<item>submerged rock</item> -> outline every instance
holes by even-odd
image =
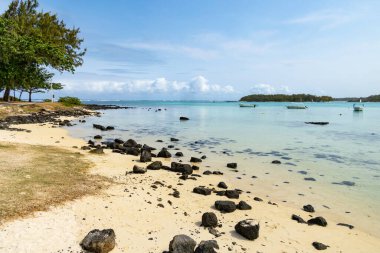
[[[249,240],[254,240],[258,238],[259,236],[259,232],[260,226],[258,222],[252,219],[248,219],[241,221],[235,225],[235,230],[236,232],[244,237]]]
[[[181,116],[180,119],[182,121],[186,121],[190,119],[187,117]]]
[[[107,253],[114,249],[115,245],[115,239],[116,237],[113,229],[109,229],[101,230],[96,229],[91,231],[90,231],[82,241],[80,244],[81,248],[89,252],[96,253]]]
[[[281,164],[281,161],[277,160],[273,160],[272,163],[273,164]]]

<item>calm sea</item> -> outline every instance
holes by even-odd
[[[207,155],[204,165],[214,169],[227,170],[225,166],[226,162],[238,162],[241,173],[229,174],[230,180],[234,183],[244,185],[251,191],[263,194],[270,198],[288,205],[301,207],[305,204],[312,203],[320,212],[332,215],[343,222],[350,222],[373,234],[380,234],[380,144],[380,103],[365,103],[364,112],[353,112],[352,103],[343,102],[325,103],[305,103],[309,108],[305,110],[290,110],[286,108],[287,103],[257,103],[257,108],[241,108],[237,102],[174,102],[152,101],[90,101],[86,103],[109,104],[135,107],[135,109],[102,111],[104,116],[87,119],[86,123],[68,129],[73,136],[88,139],[101,132],[92,128],[92,123],[115,126],[117,130],[101,133],[105,139],[121,138],[125,139],[132,138],[141,143],[145,143],[158,148],[172,144],[169,139],[173,137],[180,139],[179,143],[174,143],[175,147],[181,150],[187,157]],[[330,123],[324,126],[304,124],[310,121],[326,121]],[[274,160],[279,160],[283,163],[277,166],[270,163]],[[189,121],[179,121],[180,116],[190,117]],[[316,181],[306,181],[305,178],[312,178]],[[165,143],[157,143],[160,138]]]

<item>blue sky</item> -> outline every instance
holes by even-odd
[[[380,93],[380,7],[380,1],[321,0],[317,1],[293,0],[285,1],[223,0],[195,0],[189,1],[167,0],[102,0],[80,1],[74,0],[56,1],[40,0],[40,8],[56,13],[70,26],[80,27],[88,52],[84,59],[86,63],[73,74],[59,74],[54,78],[67,86],[61,95],[76,95],[82,98],[103,99],[237,99],[244,95],[254,93],[310,93],[320,95],[345,96],[364,96]],[[0,11],[4,11],[10,0],[0,0]]]

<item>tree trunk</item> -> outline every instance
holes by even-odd
[[[10,100],[10,88],[7,87],[4,92],[3,99],[3,101],[5,101],[9,102]]]
[[[28,101],[31,102],[32,102],[32,91],[31,90],[27,93],[29,93],[29,97]]]
[[[22,98],[23,91],[21,90],[19,95],[19,99],[21,102],[21,96]]]
[[[13,101],[16,101],[16,90],[14,88],[13,93]]]

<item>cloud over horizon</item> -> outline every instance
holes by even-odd
[[[188,81],[175,81],[177,80],[170,81],[163,77],[154,79],[138,79],[123,81],[97,80],[61,80],[62,83],[65,83],[65,89],[69,92],[103,93],[112,93],[116,92],[123,93],[143,93],[147,94],[158,93],[193,93],[197,94],[220,93],[232,93],[235,91],[233,87],[229,85],[212,84],[204,77],[200,75],[195,77]]]

